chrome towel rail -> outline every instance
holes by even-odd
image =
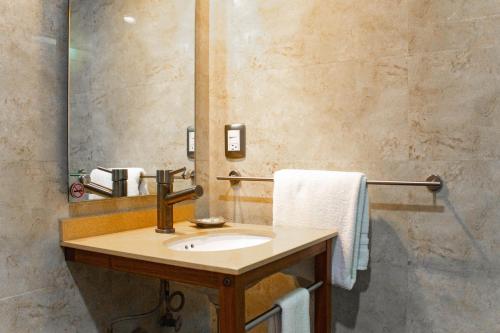
[[[179,175],[174,175],[174,178],[177,179],[191,179],[193,180],[195,176],[195,171],[193,170],[183,170],[183,172]],[[156,179],[156,175],[151,175],[141,174],[140,178],[143,179]]]
[[[265,312],[246,323],[245,327],[245,331],[248,331],[254,328],[265,321],[271,318],[272,316],[280,314],[282,309],[279,305],[274,305],[274,306]],[[311,293],[312,293],[323,285],[323,281],[319,281],[307,287],[307,290]]]
[[[407,186],[423,186],[428,188],[432,192],[436,192],[440,191],[443,185],[443,181],[439,176],[435,175],[431,175],[424,181],[411,181],[381,180],[367,180],[367,185],[384,185]],[[217,176],[216,179],[219,180],[229,180],[232,185],[236,185],[243,181],[257,181],[272,182],[275,180],[271,177],[252,177],[242,176],[237,170],[232,170],[228,176]]]

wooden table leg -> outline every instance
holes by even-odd
[[[222,284],[219,288],[220,319],[220,333],[245,333],[245,287],[237,276],[228,276],[223,278]]]
[[[326,241],[326,250],[315,257],[315,277],[316,281],[324,281],[323,285],[315,292],[315,308],[314,331],[316,333],[331,333],[331,327],[332,314],[331,303],[331,276],[332,254],[332,239]]]

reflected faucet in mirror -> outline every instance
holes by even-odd
[[[112,182],[112,189],[94,182],[92,182],[90,175],[83,175],[79,177],[79,181],[85,188],[91,192],[93,192],[105,197],[126,197],[128,193],[128,169],[109,169],[101,167],[96,168],[107,173],[111,174]]]
[[[156,232],[161,233],[174,233],[175,229],[173,226],[173,205],[180,202],[188,200],[195,200],[203,195],[203,188],[199,185],[193,186],[189,188],[175,192],[173,190],[175,175],[177,174],[186,172],[186,167],[175,170],[157,170],[156,178],[157,184],[157,225]]]

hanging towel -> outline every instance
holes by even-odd
[[[125,168],[128,170],[127,191],[127,196],[132,196],[145,195],[149,194],[146,183],[141,176],[145,174],[144,168]],[[112,188],[112,176],[110,173],[97,169],[93,169],[90,174],[91,181],[99,185],[104,186],[108,188]],[[101,200],[102,196],[96,195],[91,194],[92,198],[97,198]]]
[[[282,308],[281,315],[272,316],[268,325],[268,333],[310,333],[310,315],[309,311],[310,305],[310,295],[308,290],[304,288],[297,288],[276,301],[276,304]]]
[[[145,175],[145,170],[142,168],[128,168],[128,175],[127,188],[128,196],[147,195],[150,194],[147,187],[147,183],[143,177],[141,176]],[[131,190],[131,186],[133,187]]]
[[[367,270],[369,255],[368,247],[369,213],[365,174],[354,172],[318,171],[310,170],[279,170],[274,176],[273,211],[273,224],[277,226],[299,226],[317,228],[330,228],[338,230],[338,236],[332,254],[332,284],[351,290],[355,282],[357,270]]]

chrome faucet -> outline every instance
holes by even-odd
[[[175,192],[173,192],[174,179],[176,174],[181,173],[186,174],[186,167],[176,170],[157,170],[156,176],[157,186],[157,225],[156,232],[161,233],[174,233],[175,229],[173,226],[173,204],[187,200],[193,200],[203,196],[203,188],[199,185]]]

